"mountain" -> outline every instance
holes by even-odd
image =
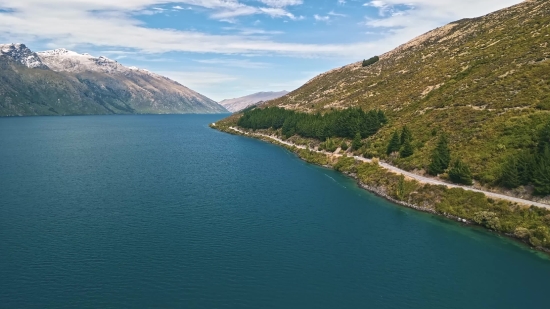
[[[5,44],[0,47],[0,116],[21,115],[65,115],[88,114],[141,114],[222,113],[227,111],[214,101],[168,78],[134,67],[126,67],[113,60],[103,57],[94,57],[88,54],[80,54],[63,49],[35,53],[23,44]]]
[[[453,160],[460,159],[468,165],[476,181],[489,185],[498,185],[504,162],[525,151],[533,151],[540,142],[541,131],[550,120],[550,47],[548,42],[550,35],[550,1],[532,0],[477,18],[459,20],[420,36],[401,46],[380,56],[373,61],[357,62],[319,75],[298,89],[281,98],[266,103],[266,107],[273,106],[305,113],[326,113],[356,107],[365,110],[383,110],[389,122],[364,142],[363,154],[370,157],[379,157],[405,169],[423,173],[431,163],[432,154],[441,135],[446,135]],[[405,125],[410,131],[413,154],[406,158],[386,155],[394,131],[400,133]],[[238,117],[234,116],[226,120],[235,124]]]
[[[283,96],[289,93],[286,91],[282,91],[278,92],[260,92],[246,96],[238,98],[231,99],[227,99],[218,103],[231,112],[236,112],[244,109],[259,102],[267,101],[275,99]]]

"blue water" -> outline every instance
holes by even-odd
[[[335,172],[304,163],[286,150],[260,141],[218,132],[206,126],[224,116],[107,116],[0,118],[0,308],[428,308],[547,308],[550,283],[550,260],[511,241],[486,232],[397,206],[357,188],[353,181]]]

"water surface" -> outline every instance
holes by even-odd
[[[464,228],[456,223],[397,206],[357,188],[353,181],[335,172],[305,163],[284,149],[257,140],[221,133],[206,126],[224,116],[185,115],[181,116],[103,116],[0,118],[0,308],[426,308],[546,308],[550,274],[550,261],[511,241],[478,229]]]

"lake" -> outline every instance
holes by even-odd
[[[207,127],[225,115],[141,115],[137,116],[91,116],[0,118],[0,308],[424,308],[546,308],[550,276],[550,259],[510,240],[482,230],[395,205],[357,187],[354,181],[336,172],[305,163],[287,150],[258,140],[222,133]]]

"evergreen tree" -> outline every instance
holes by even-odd
[[[441,135],[440,139],[436,148],[440,155],[442,166],[445,170],[446,169],[448,168],[451,161],[451,157],[450,152],[448,145],[448,140],[446,135]]]
[[[404,142],[402,148],[401,146],[400,155],[402,158],[406,158],[412,156],[414,152],[413,148],[410,142],[410,139],[406,138]]]
[[[529,151],[522,151],[517,158],[517,167],[520,185],[526,185],[532,182],[533,174],[536,169],[537,164],[535,155]]]
[[[535,189],[535,194],[544,196],[550,194],[550,146],[546,146],[543,153],[539,156],[536,168],[533,174],[533,181]]]
[[[500,183],[503,186],[511,189],[519,187],[521,184],[521,182],[518,169],[518,165],[517,161],[515,157],[510,157],[504,165],[501,172]]]
[[[408,128],[407,126],[404,126],[401,133],[400,140],[401,145],[404,145],[406,140],[408,139],[410,143],[411,140],[412,142],[412,133]]]
[[[460,160],[456,160],[453,164],[449,171],[449,178],[450,178],[452,182],[460,184],[468,185],[472,185],[473,183],[471,172],[468,165],[467,165]]]
[[[352,149],[355,150],[359,150],[357,149],[361,148],[362,144],[361,134],[358,132],[357,132],[352,142]]]
[[[432,154],[431,161],[427,169],[428,174],[433,175],[431,176],[436,176],[444,172],[446,170],[445,169],[442,162],[438,152],[434,151]]]
[[[343,151],[347,151],[349,147],[347,143],[344,141],[343,140],[340,146],[340,147]]]
[[[398,134],[395,130],[390,141],[387,148],[387,154],[389,155],[394,152],[396,152],[400,150],[400,139]]]
[[[436,176],[442,173],[449,167],[450,161],[450,151],[448,147],[448,141],[446,136],[442,135],[438,141],[437,145],[432,154],[431,158],[431,162],[428,167],[427,172],[431,175]]]
[[[539,154],[543,154],[545,150],[546,147],[550,147],[550,120],[543,128],[540,132],[538,138],[539,139],[538,144],[538,150]]]
[[[378,110],[377,114],[377,118],[380,124],[382,124],[382,125],[387,123],[388,121],[387,117],[386,116],[382,110]]]

